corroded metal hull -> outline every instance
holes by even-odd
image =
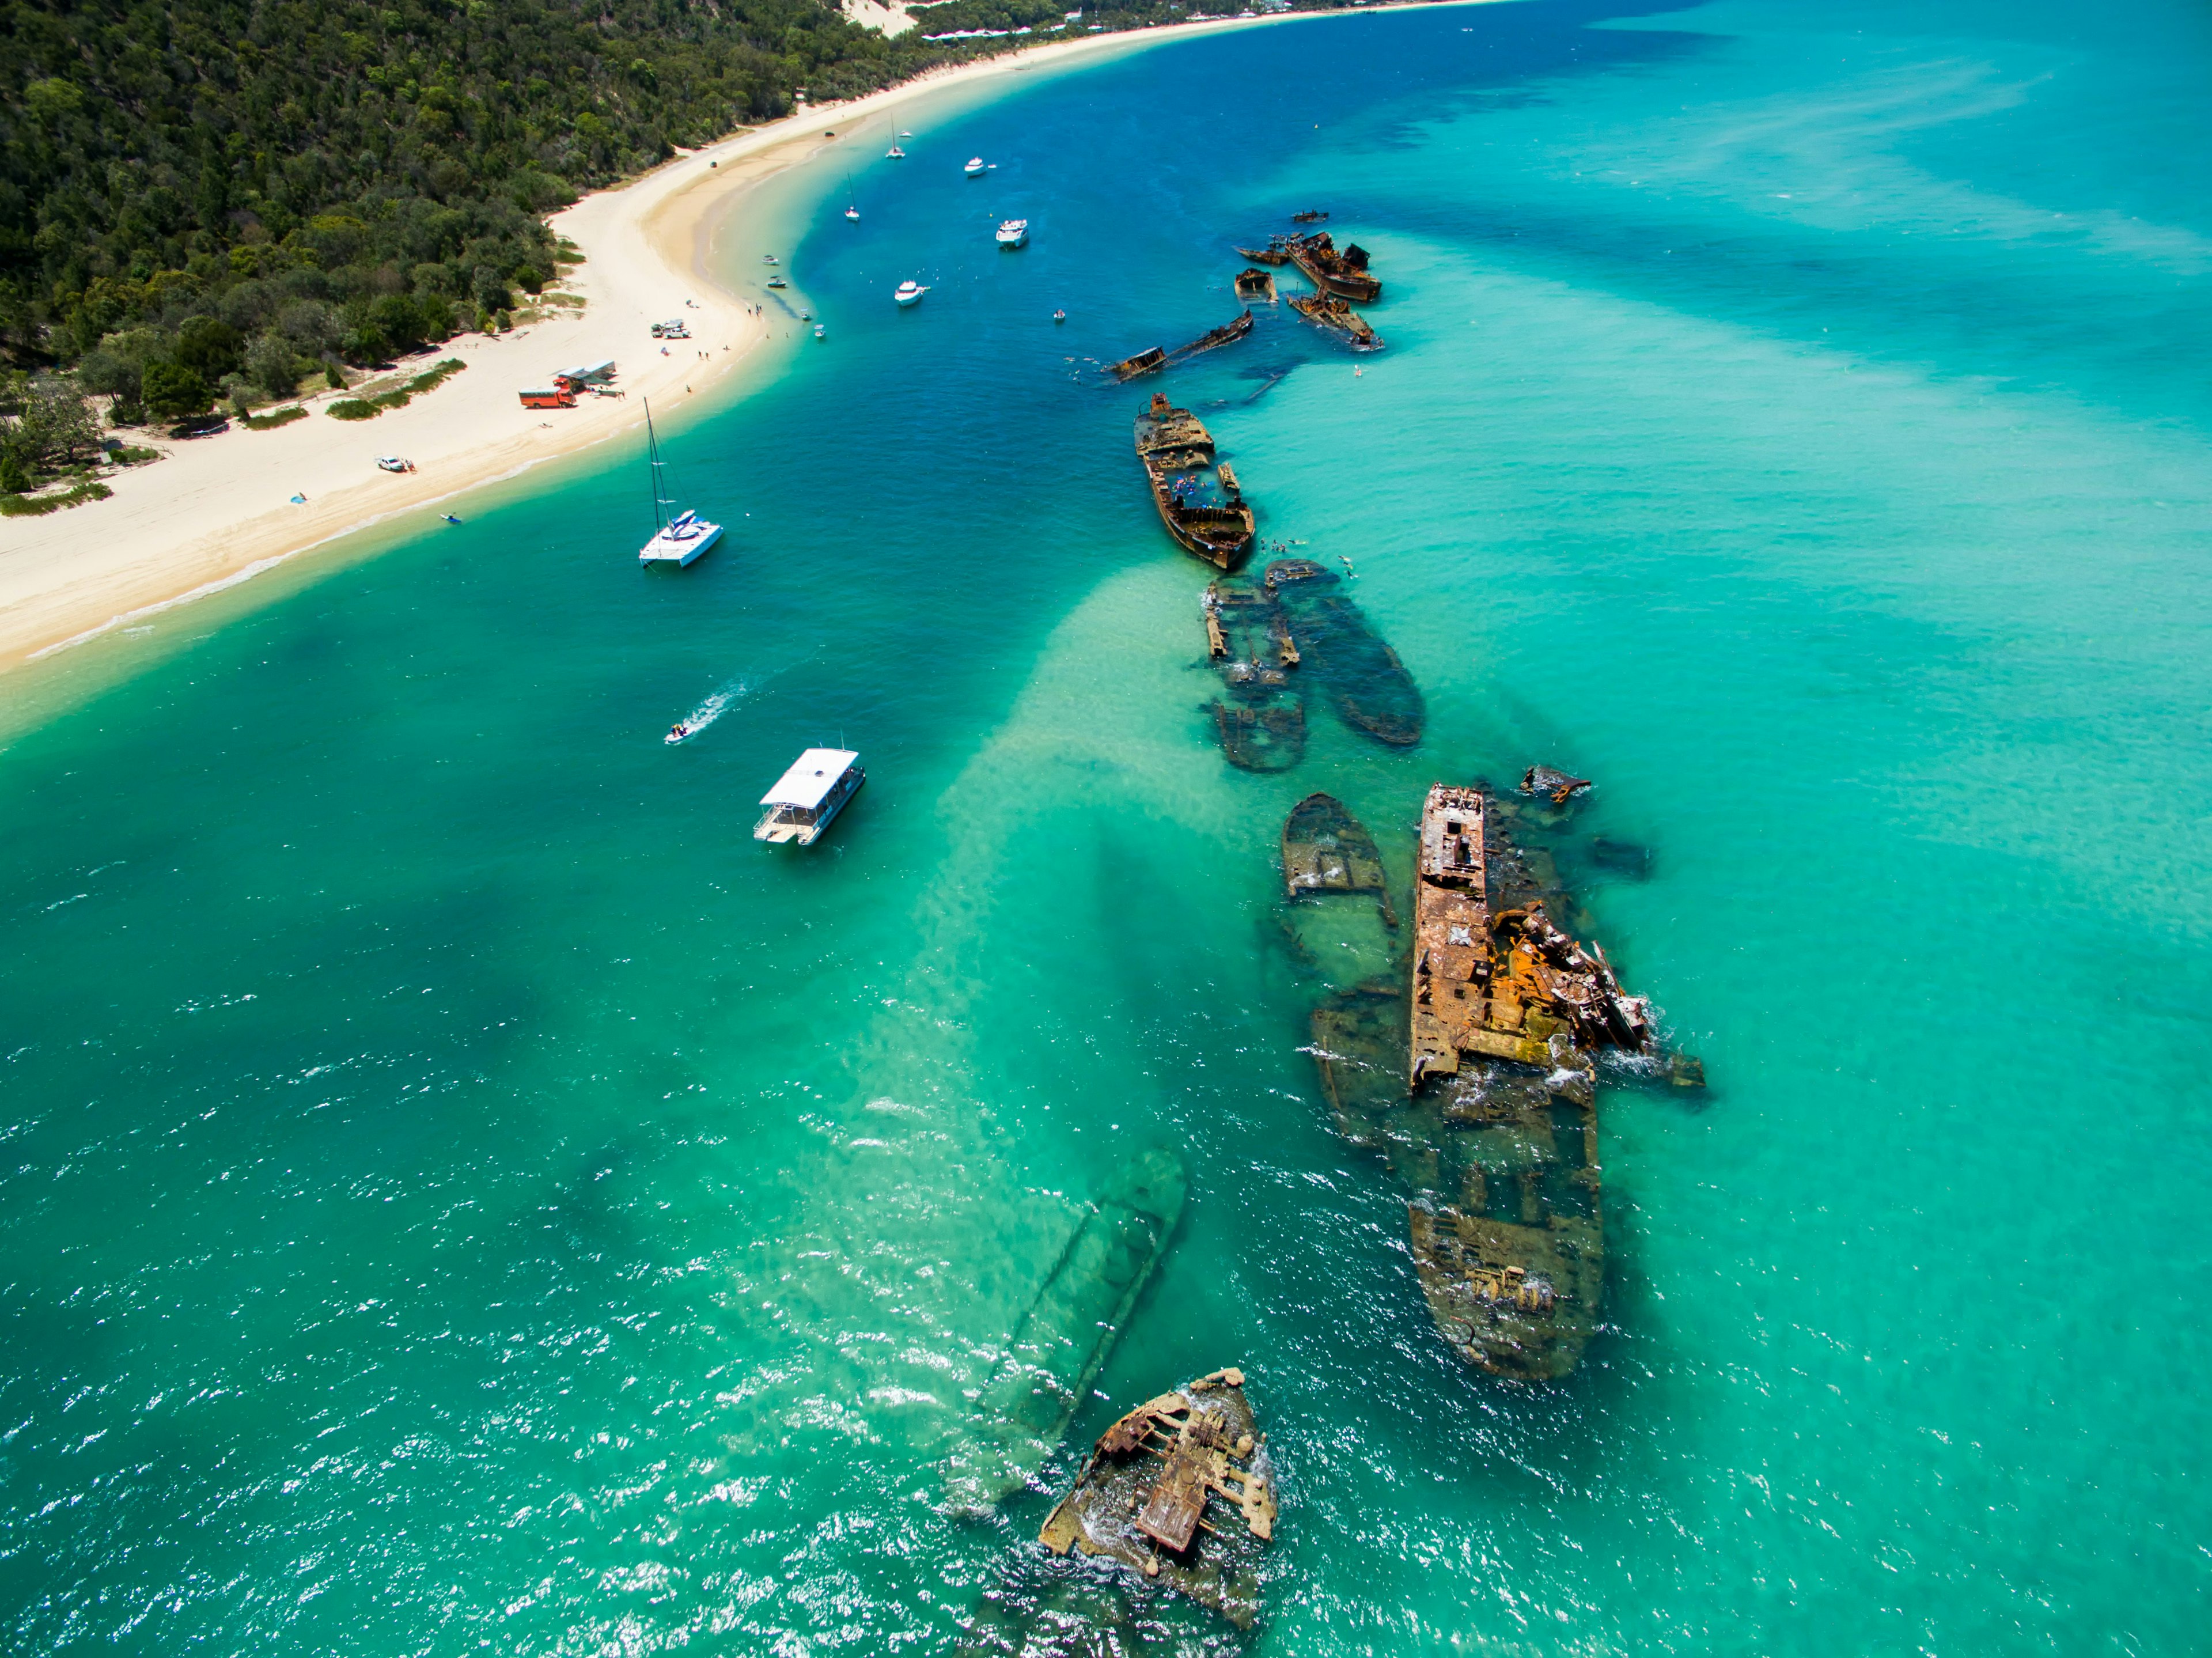
[[[1134,443],[1163,523],[1181,547],[1222,569],[1235,569],[1249,550],[1255,534],[1255,516],[1231,470],[1215,467],[1213,439],[1205,427],[1189,410],[1171,406],[1164,394],[1158,394],[1135,422]],[[1216,498],[1207,499],[1206,474],[1215,474]]]
[[[1327,687],[1340,716],[1352,726],[1392,746],[1408,746],[1420,740],[1426,713],[1422,695],[1389,644],[1375,633],[1334,574],[1309,559],[1278,561],[1267,568],[1266,583],[1275,593],[1291,634],[1312,671]]]
[[[1148,1400],[1107,1429],[1069,1493],[1048,1516],[1038,1540],[1056,1555],[1073,1551],[1115,1560],[1248,1628],[1257,1612],[1256,1556],[1272,1537],[1278,1510],[1273,1469],[1239,1371],[1231,1366]]]
[[[1249,334],[1255,324],[1249,307],[1230,324],[1224,325],[1171,351],[1154,347],[1107,367],[1106,372],[1123,382],[1185,361],[1191,356],[1238,341]]]
[[[1381,297],[1382,283],[1367,270],[1368,256],[1356,243],[1337,250],[1328,232],[1289,237],[1282,244],[1292,262],[1322,294],[1359,303],[1373,303]]]
[[[1303,316],[1346,342],[1356,351],[1369,352],[1382,349],[1384,342],[1345,299],[1334,295],[1294,295],[1289,303]]]
[[[1378,847],[1362,823],[1334,796],[1316,792],[1299,802],[1286,819],[1282,835],[1282,865],[1287,896],[1293,898],[1333,893],[1374,893],[1387,926],[1397,926]]]

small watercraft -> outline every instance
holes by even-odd
[[[798,313],[799,319],[810,322],[813,320],[810,309],[801,308]]]
[[[764,253],[762,257],[763,263],[770,265],[776,265],[779,262],[777,257],[771,253]]]
[[[769,278],[766,286],[772,289],[783,289],[787,288],[788,284],[783,276],[779,274]]]
[[[813,328],[813,335],[817,340],[826,338],[826,333],[823,326],[817,325]]]
[[[1030,222],[1025,219],[1011,219],[1000,223],[996,232],[996,241],[1002,248],[1020,248],[1027,243]]]
[[[1063,309],[1056,308],[1053,314],[1053,319],[1055,324],[1063,324],[1066,319],[1066,314]]]
[[[848,221],[856,222],[861,217],[856,206],[849,205],[843,214]]]
[[[895,292],[895,301],[900,307],[908,307],[918,303],[927,289],[912,280],[908,280],[902,282]]]
[[[986,169],[986,164],[981,156],[977,156],[970,159],[965,165],[963,171],[966,176],[972,178],[981,176]]]
[[[463,521],[454,515],[450,513],[441,515],[442,521],[456,525],[460,525]]]
[[[681,743],[693,734],[695,728],[686,722],[680,721],[672,726],[664,740],[666,744],[674,745]]]
[[[897,142],[900,137],[914,135],[909,131],[895,131],[890,144],[886,153],[886,159],[904,159],[906,153]]]

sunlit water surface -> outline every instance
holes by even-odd
[[[942,1652],[1042,1515],[1042,1491],[981,1525],[941,1514],[939,1473],[974,1389],[1092,1193],[1140,1151],[1179,1147],[1193,1181],[1183,1223],[1073,1436],[1174,1381],[1240,1363],[1274,1438],[1286,1506],[1255,1631],[1144,1610],[1163,1643],[1265,1654],[2201,1651],[2212,1539],[2204,1028],[2212,210],[2201,191],[2212,25],[2182,4],[1738,3],[1630,15],[1564,3],[1401,11],[1181,41],[921,107],[896,163],[881,123],[775,188],[720,251],[754,294],[775,251],[830,337],[781,340],[746,395],[664,434],[686,495],[732,530],[682,574],[640,576],[645,489],[636,441],[509,485],[374,558],[322,562],[51,671],[96,679],[2,752],[0,1617],[19,1652]],[[1303,1043],[1316,982],[1283,946],[1273,848],[1287,807],[1325,786],[1361,813],[1403,878],[1419,794],[1433,779],[1509,778],[1537,759],[1600,780],[1574,830],[1648,846],[1650,878],[1575,865],[1602,940],[1713,1079],[1702,1098],[1618,1087],[1603,1097],[1610,1323],[1567,1384],[1529,1392],[1471,1374],[1439,1342],[1413,1277],[1397,1187],[1333,1135]],[[1375,253],[1388,351],[1358,364],[1284,313],[1165,383],[1206,415],[1278,539],[1354,561],[1353,591],[1426,692],[1422,745],[1386,751],[1320,712],[1303,765],[1276,778],[1231,771],[1212,742],[1194,565],[1161,535],[1127,445],[1139,392],[1085,384],[1084,362],[1188,337],[1231,315],[1232,251],[1314,205]],[[752,803],[802,744],[863,750],[868,786],[811,854],[756,847]],[[714,723],[672,749],[668,724],[720,696]],[[989,228],[1019,213],[1033,245],[1002,255]]]

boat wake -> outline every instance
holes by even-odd
[[[730,707],[743,698],[752,688],[741,679],[732,681],[708,696],[670,730],[664,740],[668,745],[676,745],[698,734],[715,721]]]

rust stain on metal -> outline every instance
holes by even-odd
[[[1382,349],[1384,343],[1346,300],[1335,295],[1294,295],[1289,301],[1293,309],[1327,331],[1342,336],[1356,350],[1367,351]]]
[[[1182,362],[1190,357],[1240,340],[1250,333],[1255,323],[1249,307],[1230,323],[1211,330],[1193,341],[1170,351],[1157,346],[1109,366],[1106,372],[1124,381]]]
[[[1273,1470],[1244,1390],[1243,1372],[1230,1366],[1148,1400],[1115,1422],[1101,1436],[1073,1488],[1045,1521],[1039,1540],[1056,1555],[1074,1551],[1115,1559],[1249,1628],[1258,1608],[1252,1545],[1271,1542],[1279,1509]],[[1207,1516],[1241,1521],[1242,1537]]]
[[[1180,546],[1224,570],[1233,569],[1249,551],[1255,535],[1255,515],[1231,472],[1224,479],[1216,473],[1220,499],[1206,499],[1206,474],[1214,471],[1214,442],[1209,431],[1188,410],[1176,407],[1160,392],[1135,422],[1135,450],[1145,468],[1162,520]]]

